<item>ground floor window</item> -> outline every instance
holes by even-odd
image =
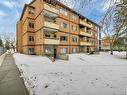
[[[61,48],[60,51],[60,53],[65,54],[63,53],[67,53],[67,48]]]
[[[82,53],[86,53],[87,51],[87,47],[80,47],[80,52]]]
[[[77,53],[78,51],[78,49],[76,48],[72,48],[72,53]]]
[[[29,54],[34,54],[34,48],[29,48],[29,52],[28,50]]]
[[[51,48],[45,48],[45,53],[48,54],[53,54],[54,50]]]

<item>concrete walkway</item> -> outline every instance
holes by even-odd
[[[20,73],[16,65],[15,64],[13,57],[11,54],[10,54],[6,55],[6,56],[0,68],[0,95],[29,95],[27,90],[24,84],[22,79],[20,77]]]

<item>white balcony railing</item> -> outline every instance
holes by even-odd
[[[59,14],[59,10],[52,6],[45,3],[44,5],[44,9],[56,14]]]
[[[82,46],[91,46],[93,44],[91,42],[87,42],[81,41],[80,44]]]
[[[80,24],[90,28],[92,28],[92,25],[81,19],[80,20]]]
[[[44,44],[55,45],[59,45],[60,42],[59,39],[54,39],[56,38],[52,39],[54,38],[49,39],[51,38],[45,38],[44,40]]]
[[[91,37],[93,36],[89,33],[85,32],[81,30],[80,31],[80,35],[82,35],[87,37]]]
[[[44,21],[44,26],[50,28],[59,30],[57,29],[59,29],[59,25],[55,23],[46,21]]]

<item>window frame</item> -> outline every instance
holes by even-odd
[[[78,41],[78,37],[73,36],[72,38],[72,42],[75,43],[79,42]],[[77,38],[76,39],[76,40],[73,39]]]
[[[28,22],[28,27],[32,29],[36,28],[35,27],[35,26],[34,22]]]
[[[34,36],[29,36],[29,42],[34,42],[35,39]]]
[[[60,25],[62,29],[67,29],[68,28],[68,24],[67,23],[62,21]]]
[[[68,40],[68,36],[60,36],[60,42],[67,42]],[[63,37],[65,38],[62,38]]]
[[[60,48],[60,54],[66,54],[68,50],[68,48]]]
[[[68,16],[68,12],[63,8],[60,8],[60,14],[65,15],[63,16]]]
[[[71,16],[72,20],[75,20],[75,22],[78,18],[78,16],[74,15]]]
[[[78,30],[78,26],[74,25],[71,26],[73,32],[79,31]]]
[[[78,53],[78,48],[72,48],[72,53]]]

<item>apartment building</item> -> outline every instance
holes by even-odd
[[[105,50],[110,50],[110,45],[114,44],[113,43],[113,39],[114,38],[110,37],[110,41],[107,37],[103,37],[102,40],[102,49]]]
[[[87,53],[95,50],[98,49],[98,25],[87,18],[81,15],[63,4],[55,0],[34,0],[29,4],[25,4],[20,20],[17,23],[17,51],[21,53],[28,54],[34,54],[38,55],[49,54],[55,54],[56,56],[60,54],[64,54],[79,53],[79,52],[83,53]]]

